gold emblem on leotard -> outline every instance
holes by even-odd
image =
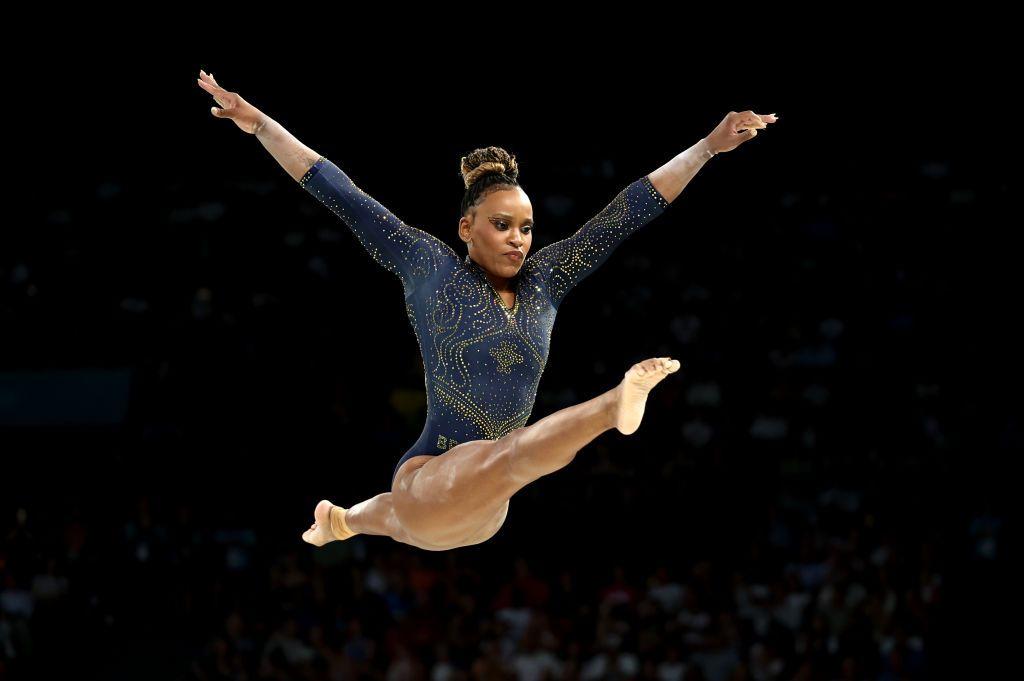
[[[524,357],[516,351],[508,341],[503,341],[498,347],[492,347],[489,352],[496,360],[499,364],[498,371],[505,373],[510,373],[512,365],[524,362]]]

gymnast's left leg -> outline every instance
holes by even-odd
[[[331,541],[349,538],[356,534],[388,536],[397,541],[423,549],[439,551],[448,548],[428,544],[418,540],[414,540],[398,521],[394,511],[391,492],[384,492],[346,509],[337,506],[326,500],[321,500],[316,507],[314,513],[315,522],[303,533],[302,538],[308,543],[319,546]]]

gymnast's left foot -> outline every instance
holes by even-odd
[[[316,546],[322,546],[331,541],[348,539],[358,533],[350,531],[344,519],[348,509],[334,505],[327,500],[321,500],[316,507],[314,513],[315,522],[311,526],[302,536],[303,540]]]
[[[615,389],[616,409],[615,415],[616,427],[622,434],[630,435],[637,430],[642,420],[649,391],[659,382],[680,368],[680,361],[664,357],[648,359],[636,364],[625,373],[623,380]]]

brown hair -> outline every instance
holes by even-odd
[[[460,170],[466,190],[461,204],[461,215],[466,215],[467,211],[476,205],[492,191],[513,186],[518,187],[518,166],[514,156],[501,147],[491,146],[480,148],[461,158]]]

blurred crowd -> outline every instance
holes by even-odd
[[[930,634],[944,605],[944,551],[962,542],[943,540],[934,527],[916,526],[911,534],[860,491],[829,489],[811,497],[782,496],[749,522],[728,562],[677,544],[663,560],[666,547],[654,543],[649,554],[590,551],[583,556],[560,552],[528,557],[529,549],[481,558],[477,551],[423,552],[376,537],[361,536],[317,550],[252,527],[202,525],[193,507],[182,501],[156,510],[153,498],[139,497],[131,515],[113,527],[90,521],[73,507],[59,524],[42,524],[24,509],[5,520],[0,599],[0,659],[6,671],[58,664],[58,656],[114,646],[121,659],[182,666],[176,679],[430,679],[655,679],[663,681],[766,679],[927,679]],[[965,529],[971,560],[993,560],[1000,541],[999,517],[979,513]],[[138,626],[167,641],[159,662],[128,645],[112,643],[118,629]],[[664,542],[675,542],[676,533],[664,531]]]

